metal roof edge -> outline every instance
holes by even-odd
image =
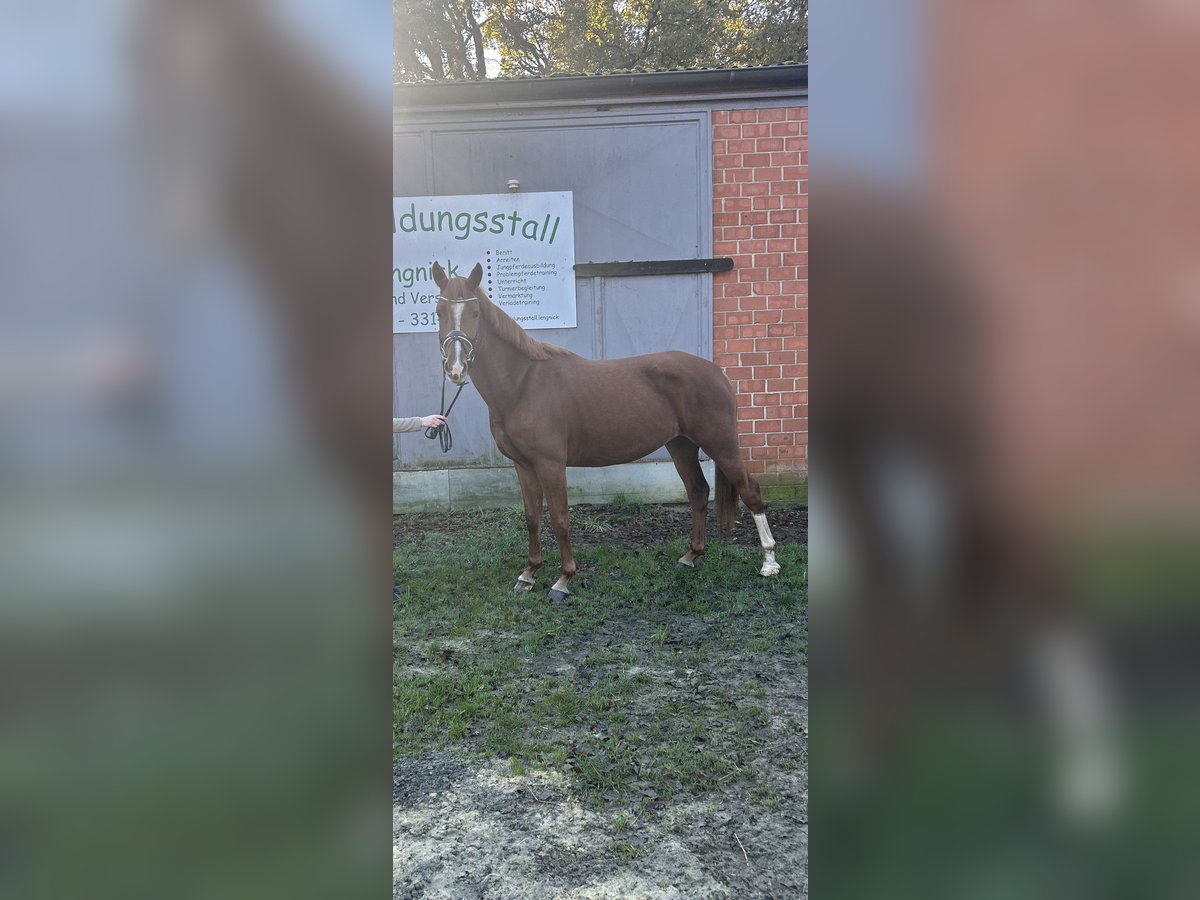
[[[804,64],[783,64],[759,67],[643,72],[600,75],[579,75],[395,85],[393,95],[395,109],[435,108],[557,101],[605,101],[653,98],[662,95],[692,95],[719,96],[726,93],[773,92],[806,94],[808,85],[808,66]]]

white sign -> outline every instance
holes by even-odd
[[[526,329],[576,327],[576,308],[572,193],[566,192],[393,198],[393,333],[437,331],[435,310],[438,292],[430,271],[433,262],[438,261],[449,275],[467,276],[477,262],[484,268],[481,286],[489,297]]]

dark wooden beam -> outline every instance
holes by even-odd
[[[624,277],[708,273],[728,271],[733,268],[733,259],[726,257],[716,258],[637,261],[624,262],[586,263],[575,263],[574,270],[577,277]]]

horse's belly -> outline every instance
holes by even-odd
[[[569,452],[567,465],[581,467],[600,467],[621,464],[635,461],[659,449],[674,435],[669,435],[658,440],[658,436],[647,437],[640,441],[598,439],[572,442]]]

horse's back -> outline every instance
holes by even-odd
[[[693,395],[712,396],[733,399],[734,395],[732,386],[723,370],[712,361],[699,356],[681,351],[672,350],[626,358],[632,362],[636,360],[645,377],[662,380],[664,387],[670,385],[689,392]]]
[[[569,465],[596,466],[630,461],[647,455],[681,434],[698,441],[713,430],[732,432],[736,409],[733,390],[723,371],[710,360],[680,351],[663,351],[644,355],[607,360],[590,360],[576,356],[556,356],[540,364],[537,382],[527,396],[531,411],[536,407],[544,428],[549,411],[565,431]]]
[[[576,364],[591,377],[632,372],[647,377],[662,377],[696,382],[709,385],[716,384],[727,385],[728,381],[722,369],[710,360],[684,351],[666,350],[641,355],[602,360],[593,360],[577,356],[565,356],[560,358],[564,364]]]

